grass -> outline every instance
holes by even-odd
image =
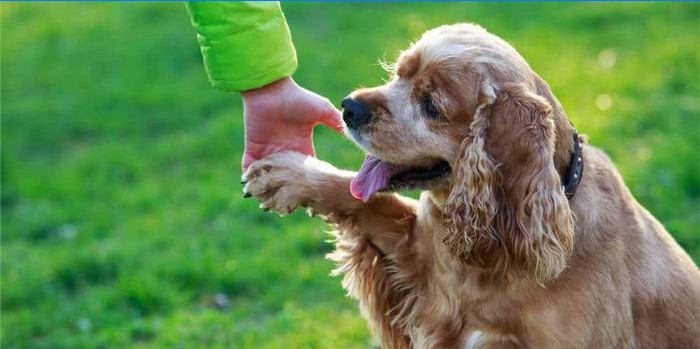
[[[283,219],[259,211],[255,202],[241,199],[238,165],[243,146],[240,97],[212,89],[207,82],[192,29],[182,4],[1,4],[2,79],[2,307],[1,346],[9,348],[370,348],[369,333],[353,302],[345,297],[338,279],[327,276],[332,264],[323,258],[330,249],[322,222],[299,213]],[[699,4],[603,3],[553,4],[284,4],[301,63],[295,79],[337,102],[353,88],[381,83],[384,74],[375,62],[383,56],[389,60],[424,30],[443,23],[474,21],[512,42],[552,87],[579,130],[611,155],[637,199],[659,218],[696,261],[700,261],[700,155],[700,73]],[[318,155],[341,167],[358,168],[363,155],[348,141],[325,129],[317,130]]]

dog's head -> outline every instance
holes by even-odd
[[[369,153],[350,188],[356,197],[366,200],[374,193],[381,190],[424,189],[448,193],[441,206],[448,228],[442,240],[454,255],[467,262],[501,270],[519,270],[543,283],[557,276],[564,268],[573,243],[572,217],[554,162],[556,135],[553,109],[559,107],[547,86],[509,44],[475,25],[459,24],[439,27],[429,31],[401,55],[393,67],[391,80],[382,86],[354,91],[342,104],[347,134]]]

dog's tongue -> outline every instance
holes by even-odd
[[[350,188],[352,196],[365,202],[367,202],[370,196],[380,190],[387,187],[391,176],[391,165],[373,156],[374,155],[366,155],[363,163],[357,174],[351,182]]]

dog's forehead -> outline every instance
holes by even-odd
[[[464,52],[465,47],[463,38],[452,35],[438,35],[423,37],[418,41],[411,45],[409,48],[402,52],[396,63],[396,74],[399,78],[406,79],[412,78],[420,71],[433,64],[452,59],[457,58]]]
[[[406,81],[414,81],[426,76],[425,74],[429,72],[440,72],[448,74],[452,72],[456,73],[461,70],[470,63],[466,54],[467,49],[462,45],[443,46],[435,45],[414,47],[411,51],[404,53],[398,62],[395,76],[395,80]]]
[[[396,67],[396,76],[401,79],[409,79],[413,77],[417,73],[421,66],[421,55],[419,51],[415,47],[411,47],[406,51],[403,52],[399,58]]]

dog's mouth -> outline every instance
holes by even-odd
[[[388,163],[371,154],[367,154],[363,164],[355,177],[352,181],[350,187],[352,195],[356,198],[366,202],[374,193],[382,191],[392,191],[416,189],[427,189],[440,183],[448,177],[451,170],[450,165],[444,160],[435,160],[424,166],[403,165]]]

